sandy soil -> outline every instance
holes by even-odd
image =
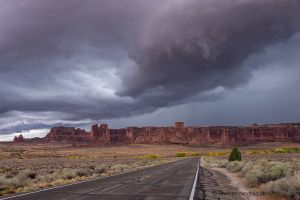
[[[215,170],[220,172],[226,176],[230,181],[230,184],[239,190],[240,192],[249,194],[251,192],[257,192],[252,189],[252,190],[249,188],[247,188],[243,180],[238,175],[238,174],[228,172],[226,169],[222,168],[212,168],[212,170]],[[257,200],[258,198],[254,196],[247,196],[246,200]]]
[[[73,147],[70,145],[48,144],[39,144],[35,145],[25,144],[18,145],[0,144],[0,195],[4,195],[10,193],[14,193],[30,191],[84,180],[99,177],[108,176],[134,170],[161,164],[186,158],[175,156],[179,152],[185,152],[187,156],[207,150],[199,148],[171,145],[138,145],[140,144],[99,147],[89,147],[85,146],[79,147]]]
[[[214,147],[191,147],[175,145],[148,145],[138,144],[98,147],[92,147],[84,146],[78,147],[73,147],[69,144],[25,144],[15,145],[4,143],[0,143],[0,195],[10,193],[21,192],[54,186],[82,180],[99,176],[108,176],[130,170],[135,170],[143,167],[147,167],[179,159],[176,155],[179,152],[185,152],[187,156],[207,155],[210,152],[230,152],[230,148]],[[278,154],[276,155],[258,155],[252,156],[243,155],[243,159],[259,159],[265,156],[268,160],[291,159],[300,156],[300,154],[294,154],[284,155]],[[233,186],[238,188],[242,192],[248,190],[237,177],[223,171],[224,174],[229,177]],[[255,149],[255,146],[253,146],[239,148],[243,151],[250,149]],[[263,144],[259,148],[267,148],[274,145]],[[279,144],[282,146],[288,146],[294,144]]]
[[[214,170],[220,172],[226,176],[230,181],[230,185],[231,185],[239,190],[240,192],[248,194],[252,192],[253,193],[257,193],[261,194],[258,188],[252,188],[248,187],[244,178],[238,173],[232,173],[227,170],[228,169],[222,168],[218,168],[215,167],[210,169],[210,170]],[[246,200],[288,200],[287,198],[283,197],[282,197],[266,194],[262,195],[252,196],[247,196]],[[202,157],[201,161],[201,165],[204,166],[205,166],[206,163],[204,159]]]
[[[239,191],[248,193],[251,192],[259,192],[256,188],[256,190],[252,188],[247,187],[243,178],[237,173],[231,173],[226,170],[227,169],[221,168],[213,168],[213,170],[216,170],[222,173],[227,176],[230,181],[230,184],[239,189]],[[287,198],[281,197],[277,197],[273,195],[266,195],[265,193],[265,195],[254,197],[256,196],[251,196],[247,199],[252,200],[287,200]]]

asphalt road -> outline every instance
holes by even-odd
[[[190,198],[191,193],[195,178],[195,175],[197,170],[198,158],[193,158],[162,165],[119,175],[90,181],[61,187],[27,194],[21,196],[9,197],[12,200],[103,200],[101,199],[110,200],[143,200],[141,199],[150,200],[186,200]]]

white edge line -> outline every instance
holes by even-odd
[[[191,192],[189,200],[193,200],[194,199],[196,184],[197,186],[197,182],[199,170],[199,164],[200,160],[199,159],[197,166],[197,170],[195,175],[195,179],[193,185],[192,191]]]
[[[116,176],[125,174],[141,170],[143,170],[143,168],[141,169],[140,169],[132,171],[122,173],[113,175],[111,176],[102,177],[98,177],[93,179],[82,181],[75,183],[66,184],[66,185],[57,186],[45,189],[35,191],[31,192],[23,193],[25,194],[20,194],[12,196],[1,198],[0,196],[0,200],[12,199],[13,198],[24,196],[37,193],[46,191],[51,190],[52,190],[65,187],[79,184],[88,182],[95,181],[101,179],[103,179]],[[173,162],[168,162],[163,164],[175,163],[179,161],[175,161]],[[156,165],[158,166],[153,166],[151,167],[156,167],[161,165]],[[144,168],[144,169],[148,169],[146,168]],[[183,160],[178,160],[181,161]],[[150,166],[149,168],[151,168]]]

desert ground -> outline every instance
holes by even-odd
[[[296,199],[300,197],[297,195],[300,190],[300,143],[269,143],[239,147],[239,149],[242,153],[242,162],[228,162],[227,158],[232,148],[226,147],[213,146],[207,147],[193,147],[173,145],[149,145],[137,144],[113,146],[96,146],[92,147],[84,146],[79,146],[75,147],[69,144],[16,144],[2,143],[0,146],[0,195],[5,195],[31,191],[100,177],[104,177],[170,162],[191,157],[201,157],[203,168],[209,170],[222,172],[230,181],[228,183],[234,185],[234,181],[241,181],[243,186],[250,191],[262,192],[260,199],[276,198],[289,199],[287,198]]]
[[[246,195],[249,199],[270,200],[276,199],[280,200],[289,199],[300,199],[300,145],[296,143],[267,143],[240,148],[242,155],[242,161],[238,161],[228,162],[228,154],[224,154],[227,151],[211,153],[212,156],[202,156],[202,166],[206,169],[221,173],[227,176],[231,184],[236,186],[238,188],[242,195]]]
[[[25,192],[74,182],[99,177],[103,177],[147,167],[178,160],[183,159],[188,156],[199,156],[200,149],[182,146],[138,145],[113,146],[97,147],[73,147],[72,145],[50,144],[39,144],[35,145],[29,144],[0,144],[0,194],[2,195],[14,193]]]

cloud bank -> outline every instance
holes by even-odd
[[[296,0],[186,0],[156,0],[152,1],[140,0],[92,0],[87,3],[79,0],[48,0],[44,1],[32,0],[22,1],[21,0],[0,1],[0,134],[37,128],[46,128],[58,123],[73,124],[88,124],[94,121],[144,115],[160,109],[193,102],[212,102],[224,98],[229,92],[246,84],[252,79],[253,70],[262,69],[273,60],[263,59],[255,55],[262,55],[280,43],[285,49],[291,41],[298,41],[296,36],[300,28],[300,2]]]

